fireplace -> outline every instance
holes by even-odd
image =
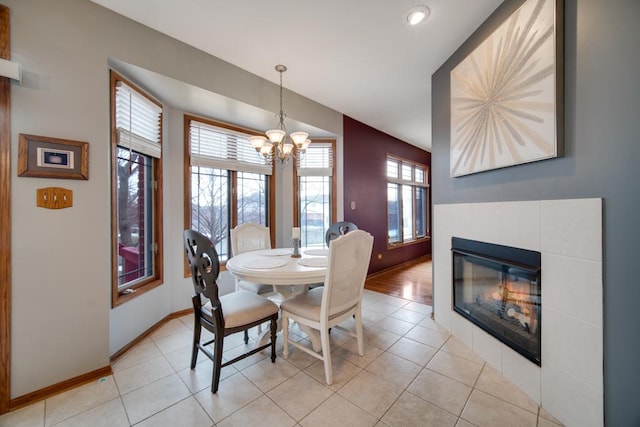
[[[600,425],[604,423],[603,340],[603,200],[599,198],[584,199],[538,200],[497,202],[433,204],[433,228],[439,232],[433,235],[433,266],[434,318],[437,323],[540,405],[564,425]],[[459,310],[454,310],[454,290],[452,244],[452,237],[461,237],[540,252],[541,263],[526,261],[521,263],[528,266],[541,267],[541,279],[537,284],[544,283],[544,290],[540,289],[540,317],[545,325],[538,324],[542,351],[538,353],[542,362],[539,366],[462,315]],[[461,248],[472,255],[487,252],[471,248]],[[503,260],[509,256],[498,255]]]
[[[539,252],[454,237],[452,241],[453,271],[453,310],[536,364],[541,366],[541,257]]]

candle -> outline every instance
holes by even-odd
[[[300,239],[300,228],[298,227],[293,227],[292,232],[292,239]]]

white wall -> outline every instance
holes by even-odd
[[[166,108],[164,172],[164,285],[114,310],[110,307],[111,277],[109,90],[108,62],[113,58],[130,63],[271,112],[277,108],[278,86],[135,23],[86,0],[6,0],[0,2],[11,9],[11,57],[22,64],[23,80],[20,86],[13,84],[11,93],[12,171],[16,170],[19,132],[89,142],[89,181],[24,178],[12,174],[12,218],[11,397],[15,398],[108,365],[109,356],[171,312],[190,307],[191,286],[182,271],[182,111]],[[297,120],[339,136],[342,132],[342,115],[287,91],[288,107]],[[36,188],[59,186],[73,190],[74,207],[57,211],[37,208],[35,204]]]

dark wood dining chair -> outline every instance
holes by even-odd
[[[358,228],[354,223],[346,221],[340,221],[342,222],[337,222],[330,225],[325,234],[325,241],[328,248],[330,241],[335,239],[342,235],[343,235],[351,231],[357,230]]]
[[[276,353],[275,349],[277,322],[279,310],[277,305],[271,301],[251,292],[240,290],[220,297],[217,280],[220,269],[218,254],[210,240],[205,236],[193,230],[183,231],[185,249],[191,273],[194,290],[192,299],[194,314],[194,331],[191,361],[191,369],[195,368],[199,351],[203,352],[213,362],[212,393],[217,393],[221,368],[234,363],[271,346],[271,362],[275,362]],[[222,363],[224,338],[229,335],[244,331],[245,346],[248,342],[248,329],[270,321],[270,342],[252,349],[229,361]],[[207,342],[201,342],[202,327],[214,334],[214,338]],[[213,353],[206,347],[213,344]]]

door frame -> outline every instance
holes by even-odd
[[[11,141],[10,98],[11,80],[6,77],[0,77],[0,414],[8,412],[10,404],[10,367],[11,353],[10,349],[11,317],[11,167]],[[0,59],[10,59],[10,21],[9,8],[0,4]]]

